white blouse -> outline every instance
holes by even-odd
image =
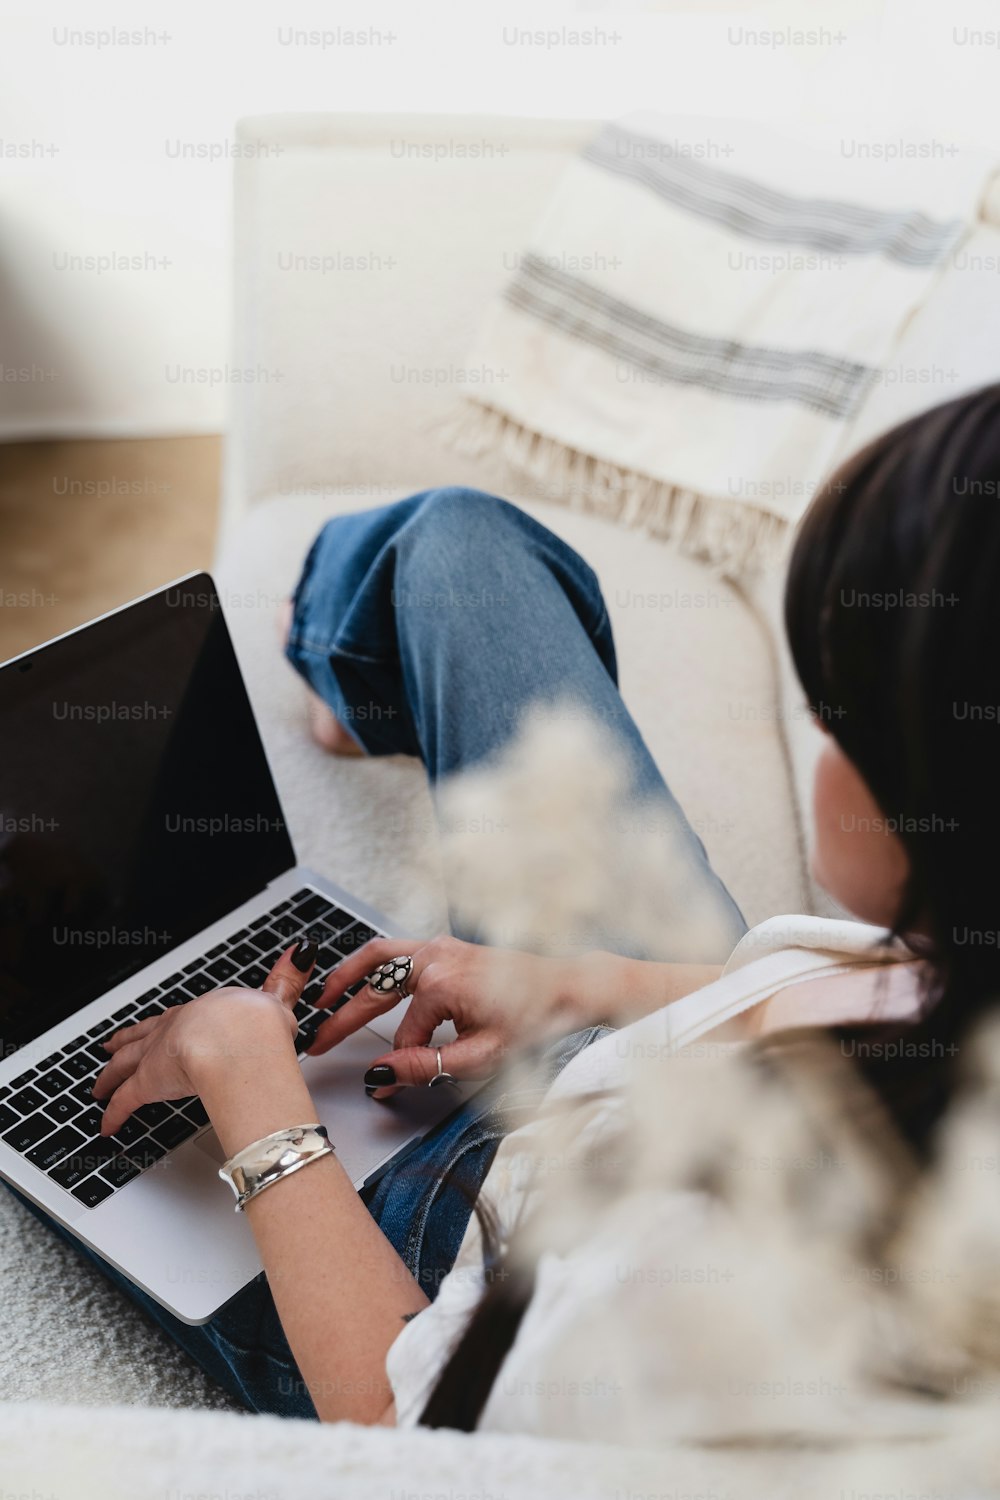
[[[535,1291],[482,1413],[479,1428],[595,1441],[649,1443],[745,1430],[821,1428],[857,1421],[858,1393],[841,1357],[816,1344],[817,1330],[805,1319],[804,1335],[778,1304],[810,1268],[785,1266],[781,1287],[753,1244],[736,1243],[732,1218],[696,1181],[688,1185],[673,1163],[669,1189],[644,1168],[623,1198],[571,1227],[572,1206],[560,1221],[555,1249],[543,1230]],[[678,1158],[680,1137],[688,1157],[717,1130],[717,1119],[742,1085],[711,1098],[689,1084],[691,1072],[676,1055],[697,1056],[696,1043],[709,1032],[791,984],[900,960],[907,955],[881,930],[855,922],[793,916],[773,918],[748,932],[733,952],[719,980],[596,1042],[570,1062],[547,1093],[546,1106],[598,1095],[573,1132],[574,1151],[596,1148],[613,1132],[638,1064],[655,1080],[656,1098],[681,1113],[681,1131],[663,1125],[665,1149],[640,1135],[640,1150]],[[440,1371],[484,1290],[479,1223],[472,1219],[453,1271],[443,1280],[437,1300],[403,1328],[386,1357],[399,1426],[415,1425]],[[531,1206],[544,1202],[555,1180],[541,1121],[508,1135],[482,1187],[507,1237]],[[715,1046],[722,1069],[731,1068],[742,1046]],[[760,1159],[751,1170],[772,1193],[779,1173],[765,1178]],[[721,1328],[725,1349],[709,1336],[710,1327]],[[740,1141],[746,1121],[734,1120],[734,1140]]]

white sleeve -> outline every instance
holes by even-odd
[[[750,929],[738,943],[724,966],[723,974],[728,975],[766,956],[787,950],[790,956],[801,950],[813,950],[820,954],[837,954],[848,964],[858,959],[898,956],[898,949],[887,949],[890,935],[885,929],[850,919],[833,919],[797,914],[774,916]]]
[[[484,1289],[484,1280],[479,1235],[466,1235],[459,1258],[451,1271],[442,1281],[436,1300],[405,1325],[387,1353],[386,1370],[394,1395],[397,1427],[416,1427],[432,1388],[472,1315]]]
[[[618,1443],[649,1415],[636,1400],[635,1327],[650,1315],[649,1300],[684,1296],[686,1282],[715,1275],[694,1263],[685,1248],[697,1226],[704,1223],[706,1201],[700,1194],[659,1194],[647,1204],[643,1221],[623,1243],[620,1225],[610,1238],[605,1235],[567,1255],[544,1252],[537,1265],[535,1291],[481,1415],[479,1429]],[[481,1270],[459,1263],[442,1284],[437,1300],[405,1326],[388,1353],[387,1371],[395,1396],[397,1426],[416,1426],[436,1379],[472,1314],[484,1286]],[[657,1382],[660,1392],[671,1386],[680,1398],[686,1377],[684,1364],[667,1348],[661,1348]]]

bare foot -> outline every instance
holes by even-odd
[[[363,755],[364,751],[350,731],[340,722],[325,702],[308,687],[306,693],[310,733],[315,742],[330,754],[358,757]],[[282,644],[287,642],[291,626],[293,609],[291,600],[284,600],[279,611],[279,627]]]

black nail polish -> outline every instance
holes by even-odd
[[[366,1096],[370,1098],[374,1096],[377,1091],[375,1087],[371,1086],[366,1086],[365,1088]]]
[[[365,1084],[372,1087],[385,1087],[396,1083],[396,1076],[393,1068],[388,1065],[380,1064],[369,1068],[364,1075]]]
[[[308,971],[316,961],[318,954],[318,945],[312,938],[306,937],[299,940],[291,955],[291,962],[297,970],[304,973]]]

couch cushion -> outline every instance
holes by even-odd
[[[795,810],[778,726],[771,655],[760,623],[733,591],[698,564],[639,534],[563,507],[521,500],[525,508],[576,547],[599,572],[617,641],[623,696],[664,773],[712,857],[751,924],[776,913],[808,909]],[[294,583],[308,544],[328,515],[370,507],[374,497],[329,487],[319,494],[275,496],[257,506],[230,540],[218,569],[219,587],[300,858],[320,868],[419,935],[444,925],[445,910],[432,807],[422,767],[405,757],[357,761],[328,757],[307,735],[304,689],[279,652],[277,612]]]

